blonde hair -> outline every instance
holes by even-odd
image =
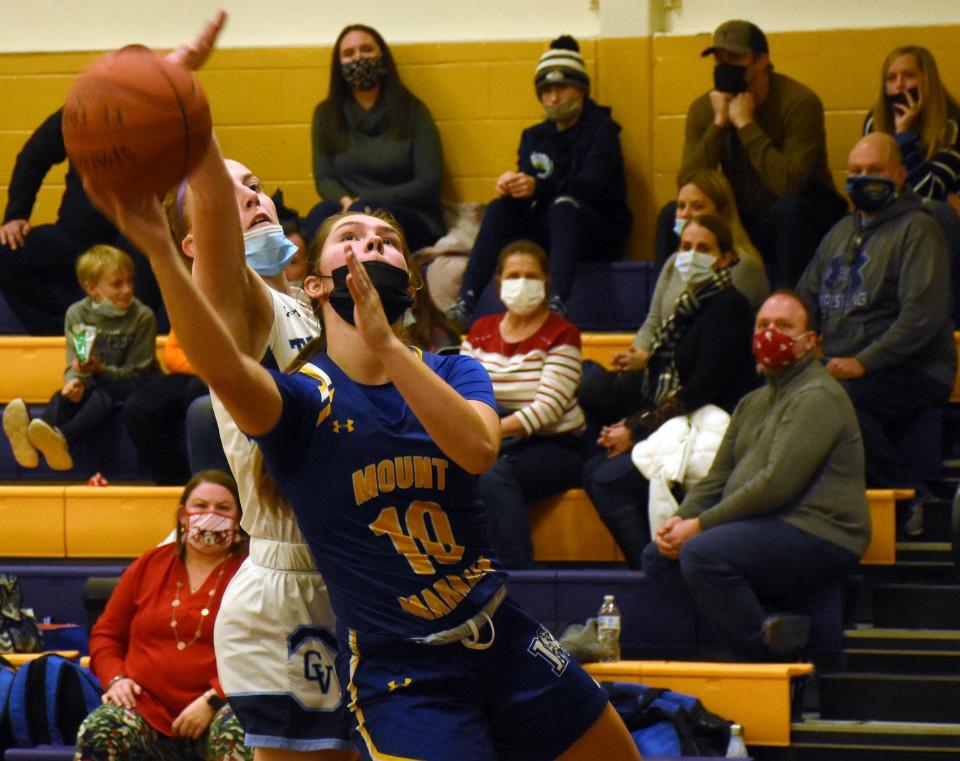
[[[713,202],[717,210],[716,214],[725,222],[731,233],[734,251],[739,257],[752,260],[758,267],[763,268],[763,260],[759,252],[754,246],[742,224],[732,187],[723,173],[714,169],[696,169],[678,177],[678,190],[689,184],[694,185]]]
[[[125,270],[132,276],[135,271],[135,266],[131,257],[125,252],[115,247],[104,244],[98,244],[91,247],[80,256],[76,263],[76,276],[81,287],[96,285],[109,270]]]
[[[926,47],[910,45],[894,48],[884,60],[881,71],[879,92],[872,110],[873,131],[894,135],[895,125],[892,111],[886,104],[886,78],[888,70],[896,59],[908,55],[914,58],[922,76],[919,89],[922,104],[918,130],[920,142],[926,153],[926,160],[931,159],[939,150],[953,145],[957,139],[958,125],[954,118],[960,107],[942,83],[936,62],[931,52]]]

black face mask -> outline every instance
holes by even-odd
[[[908,105],[907,95],[903,92],[892,95],[885,95],[886,107],[893,112],[894,105],[898,104],[906,106]],[[919,88],[911,88],[907,91],[915,104],[920,98],[920,93]]]
[[[746,68],[748,67],[729,63],[718,63],[714,69],[714,87],[717,91],[735,95],[747,91]]]
[[[404,269],[382,262],[374,261],[362,261],[364,266],[381,300],[388,323],[392,326],[415,301],[408,293],[409,275]],[[331,271],[334,287],[329,297],[330,305],[340,317],[351,325],[355,325],[354,312],[355,305],[346,283],[346,278],[349,273],[348,267],[344,265]]]
[[[880,211],[893,201],[897,194],[896,183],[892,179],[882,176],[857,175],[846,178],[846,190],[855,207],[860,210],[869,213],[874,213]]]

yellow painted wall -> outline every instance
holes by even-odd
[[[445,196],[452,200],[488,201],[496,175],[513,166],[520,130],[540,118],[532,84],[533,65],[544,48],[545,41],[506,41],[498,42],[440,42],[393,46],[404,80],[430,107],[441,133],[445,156]],[[648,257],[654,210],[672,197],[683,137],[683,120],[689,103],[711,84],[711,62],[698,57],[708,35],[657,35],[648,37],[586,39],[581,42],[598,102],[613,106],[615,117],[621,125],[630,200],[638,222],[631,248],[633,257]],[[292,48],[225,49],[216,52],[200,76],[213,108],[216,132],[227,154],[252,166],[269,188],[284,187],[287,203],[304,213],[317,199],[310,174],[309,130],[312,110],[327,89],[329,48]],[[960,26],[791,32],[769,34],[772,58],[777,68],[818,90],[826,106],[830,163],[838,178],[878,84],[878,68],[888,49],[908,41],[932,48],[950,89],[960,94]],[[6,204],[6,185],[17,153],[33,128],[59,105],[74,75],[95,57],[88,53],[0,54],[0,102],[5,103],[0,125],[0,203]],[[33,222],[53,220],[62,190],[63,167],[53,169],[42,189]]]

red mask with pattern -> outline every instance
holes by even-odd
[[[787,335],[773,327],[767,327],[756,332],[753,337],[752,344],[752,352],[757,362],[765,372],[778,372],[795,363],[799,358],[795,352],[795,347],[797,338]]]

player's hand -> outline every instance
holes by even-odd
[[[756,104],[755,98],[752,92],[746,91],[733,96],[731,99],[729,107],[729,118],[731,123],[738,129],[754,121],[754,115]]]
[[[385,349],[398,340],[387,321],[379,295],[368,274],[353,251],[347,251],[346,262],[349,272],[346,282],[355,305],[355,325],[363,340],[370,349],[377,351]]]
[[[357,197],[353,197],[346,195],[339,199],[340,207],[341,211],[344,212],[348,210],[358,199]]]
[[[174,720],[170,726],[174,737],[182,737],[196,740],[208,729],[216,712],[208,703],[205,693],[188,704]]]
[[[0,245],[6,245],[12,250],[16,250],[25,244],[25,240],[32,228],[28,221],[24,219],[13,219],[0,226]]]
[[[598,443],[606,449],[608,457],[611,458],[621,455],[630,450],[634,444],[631,432],[624,422],[620,422],[611,426],[605,426],[602,430]]]
[[[131,678],[126,677],[115,681],[101,697],[102,704],[111,703],[123,708],[132,709],[136,708],[136,697],[142,693],[142,688]]]
[[[713,110],[714,116],[714,124],[719,127],[725,127],[729,122],[730,118],[729,109],[731,100],[733,96],[730,94],[716,90],[712,90],[709,94],[710,104]]]
[[[864,367],[860,361],[852,357],[834,357],[827,362],[826,369],[832,376],[838,380],[843,380],[857,378],[864,376],[866,372]]]
[[[84,391],[84,385],[83,381],[77,378],[73,378],[65,383],[61,391],[61,394],[70,401],[74,403],[79,403],[83,397]]]
[[[202,67],[214,49],[217,39],[225,23],[227,16],[226,12],[221,9],[215,15],[213,19],[208,22],[198,36],[190,42],[184,44],[167,54],[166,60],[191,70],[196,70]]]
[[[899,134],[914,129],[918,126],[922,111],[922,94],[915,101],[908,89],[902,92],[907,100],[907,104],[897,103],[893,105],[893,112],[895,132]]]
[[[507,171],[500,175],[495,184],[495,190],[498,195],[503,196],[509,195],[509,187],[512,180],[519,173],[512,171]]]

